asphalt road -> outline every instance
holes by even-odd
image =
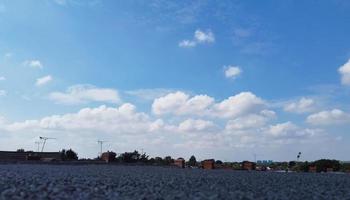
[[[0,199],[7,199],[305,199],[309,200],[314,199],[350,199],[350,174],[341,174],[281,173],[219,170],[179,169],[175,168],[130,166],[92,165],[71,166],[67,165],[0,165]]]

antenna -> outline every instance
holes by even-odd
[[[41,142],[39,141],[35,141],[35,143],[37,146],[37,152],[41,151],[40,150],[40,146]]]
[[[43,141],[43,143],[42,147],[41,152],[43,152],[46,142],[46,140],[52,139],[56,139],[57,138],[44,137],[40,136],[39,138],[41,138],[39,139]]]
[[[102,156],[102,149],[103,143],[108,142],[106,141],[99,140],[97,141],[100,146],[100,156]]]

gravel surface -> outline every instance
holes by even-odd
[[[327,174],[293,173],[253,172],[244,171],[216,170],[183,169],[159,167],[141,166],[84,165],[79,166],[59,165],[0,165],[0,199],[308,199],[350,199],[350,174]]]

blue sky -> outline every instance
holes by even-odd
[[[304,159],[333,158],[348,160],[350,117],[349,101],[350,97],[350,39],[348,35],[350,28],[350,4],[346,1],[230,1],[107,1],[53,0],[33,1],[1,0],[0,5],[0,142],[3,150],[13,150],[18,148],[35,149],[35,142],[40,135],[58,138],[49,143],[47,150],[56,151],[63,148],[75,148],[82,157],[95,157],[98,151],[97,139],[107,140],[105,148],[119,152],[143,149],[151,155],[167,155],[188,157],[193,154],[200,158],[216,158],[224,160],[252,160],[254,152],[260,159],[291,160],[302,150]],[[333,146],[329,150],[319,146]]]

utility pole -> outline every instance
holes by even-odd
[[[100,156],[102,156],[102,149],[103,143],[108,142],[106,141],[99,140],[97,141],[100,146]]]
[[[41,152],[43,152],[46,142],[46,140],[53,139],[57,139],[55,138],[44,137],[40,136],[39,138],[41,138],[39,139],[43,141],[43,143],[42,147]]]

